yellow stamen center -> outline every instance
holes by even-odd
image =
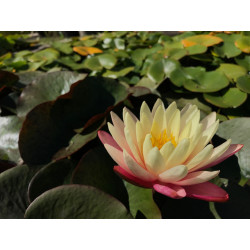
[[[154,148],[155,146],[158,147],[160,149],[161,149],[163,145],[169,141],[171,141],[171,142],[176,148],[177,144],[175,140],[175,137],[174,137],[171,132],[171,134],[169,137],[167,134],[166,129],[158,136],[160,137],[156,138],[152,135],[151,139],[152,145]]]

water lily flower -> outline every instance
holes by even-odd
[[[113,124],[108,123],[108,127],[111,135],[103,130],[98,132],[99,137],[109,154],[118,165],[114,167],[116,173],[129,182],[142,187],[151,188],[164,195],[177,199],[188,197],[209,201],[225,202],[229,198],[227,192],[209,181],[218,175],[220,171],[204,171],[206,169],[216,165],[237,152],[242,148],[242,144],[231,144],[231,139],[214,148],[210,142],[218,128],[219,122],[216,118],[216,113],[213,112],[200,121],[200,112],[196,105],[187,104],[180,112],[174,101],[165,109],[163,102],[158,98],[151,112],[145,101],[140,108],[140,120],[129,110],[125,107],[123,110],[123,122],[115,113],[111,112],[111,116]]]

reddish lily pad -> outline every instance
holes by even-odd
[[[185,48],[186,47],[190,47],[198,44],[201,45],[208,47],[222,42],[223,40],[219,37],[214,36],[210,35],[194,35],[196,36],[191,36],[186,38],[181,41]]]

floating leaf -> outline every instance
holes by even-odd
[[[250,53],[250,36],[242,36],[242,37],[235,41],[235,46],[239,48],[242,51],[246,53]]]
[[[185,71],[188,76],[186,80],[183,82],[183,86],[187,89],[193,92],[199,92],[203,93],[210,92],[215,92],[224,88],[230,83],[223,73],[216,71],[206,72],[204,68],[200,67],[188,67],[183,69],[185,70]]]
[[[242,76],[238,78],[237,78],[236,82],[237,82],[236,86],[241,90],[245,92],[246,93],[250,94],[250,75],[244,75],[246,76]]]
[[[111,78],[116,79],[120,77],[122,77],[126,75],[135,69],[133,68],[135,67],[127,67],[119,71],[111,71],[107,70],[103,75],[104,77],[108,77]]]
[[[237,88],[228,88],[230,89],[223,90],[220,92],[208,94],[206,92],[204,95],[205,100],[210,103],[218,107],[224,108],[228,108],[231,107],[235,108],[239,106],[245,102],[247,98],[247,94],[241,91]]]
[[[246,69],[240,66],[234,64],[222,63],[224,64],[220,64],[220,67],[216,70],[219,72],[223,72],[228,78],[231,82],[232,80],[236,81],[238,77],[245,75],[246,75],[247,72]]]
[[[116,48],[120,50],[124,50],[125,48],[125,43],[124,39],[119,38],[115,38],[114,41]]]
[[[115,197],[128,207],[128,195],[126,190],[121,179],[114,173],[113,168],[115,164],[114,162],[103,147],[97,147],[87,152],[82,158],[77,166],[77,167],[73,174],[72,183],[77,184],[87,185],[95,187]]]
[[[54,48],[62,52],[63,53],[68,55],[72,53],[73,51],[73,50],[70,43],[60,42],[62,41],[56,41],[58,42],[54,42],[52,45]]]
[[[0,159],[2,160],[6,160],[18,163],[21,160],[18,148],[18,139],[20,128],[21,130],[22,123],[19,117],[15,116],[8,116],[4,117],[0,117]]]
[[[231,58],[237,56],[241,54],[241,50],[239,49],[235,46],[235,41],[241,36],[238,34],[229,34],[231,35],[220,33],[222,34],[217,34],[216,36],[221,38],[222,40],[223,38],[223,44],[218,46],[216,46],[214,47],[214,51],[218,56],[223,57]]]
[[[153,200],[152,189],[147,189],[139,187],[136,186],[125,181],[124,182],[126,187],[129,195],[129,205],[130,211],[134,218],[136,218],[137,213],[142,213],[146,218],[151,219],[161,219],[161,212],[158,207]]]
[[[69,183],[68,176],[72,171],[74,167],[74,165],[72,161],[68,159],[64,159],[64,160],[57,161],[45,166],[38,171],[33,177],[30,182],[28,190],[28,195],[29,199],[31,202],[36,198],[46,191],[53,188],[61,185],[66,184],[65,181]]]
[[[8,170],[7,170],[0,174],[0,218],[5,219],[11,219],[24,218],[25,211],[29,204],[27,194],[28,186],[31,179],[38,169],[39,168],[30,168],[25,165],[17,166]]]
[[[43,218],[52,219],[52,218],[77,219],[83,218],[88,219],[131,219],[132,217],[127,210],[123,204],[111,196],[107,194],[100,190],[90,186],[78,185],[70,185],[66,186],[61,186],[48,191],[44,193],[33,201],[26,211],[25,218],[31,218],[29,219],[39,218],[39,219]]]
[[[206,52],[207,51],[207,47],[203,45],[199,44],[198,44],[185,48],[186,52],[187,50],[187,55],[191,55],[202,54]]]
[[[94,54],[103,53],[103,51],[101,49],[93,47],[80,46],[78,47],[73,47],[73,51],[74,51],[79,54],[83,56],[91,55]]]
[[[52,48],[46,48],[46,49],[36,52],[28,58],[29,61],[33,63],[42,63],[49,64],[55,60],[60,56],[60,53],[56,50]]]
[[[56,99],[57,97],[66,93],[70,91],[70,86],[74,83],[85,78],[87,74],[79,74],[72,72],[66,71],[58,72],[48,73],[43,75],[35,80],[28,86],[23,90],[19,100],[19,104],[17,110],[19,118],[24,116],[37,105],[44,102]]]
[[[241,169],[242,174],[247,178],[250,178],[250,137],[248,136],[250,129],[250,118],[246,117],[242,118],[237,118],[230,120],[221,123],[217,132],[217,135],[225,139],[227,139],[231,138],[233,144],[244,144],[244,146],[236,155],[238,158],[239,165]]]
[[[235,58],[236,63],[246,68],[248,72],[249,70],[250,72],[250,55],[246,55],[242,58]]]
[[[147,75],[150,79],[158,83],[162,82],[164,78],[164,63],[163,59],[161,60],[160,60],[153,62],[153,64],[149,67]]]
[[[26,119],[23,124],[19,139],[19,147],[23,160],[32,165],[45,164],[49,163],[62,149],[64,153],[60,154],[60,158],[70,155],[72,151],[68,147],[71,140],[75,137],[72,147],[77,150],[89,141],[89,137],[85,137],[77,136],[75,129],[84,128],[84,131],[80,134],[85,136],[99,127],[95,127],[92,131],[86,132],[87,127],[103,120],[106,114],[111,108],[127,98],[128,94],[128,90],[118,82],[112,79],[104,78],[89,77],[72,85],[70,92],[59,97],[54,101],[44,103],[37,106],[27,114]],[[75,144],[79,139],[82,143]],[[73,147],[79,145],[75,148]]]
[[[100,62],[97,56],[93,56],[95,57],[90,57],[85,59],[84,64],[83,64],[85,68],[88,68],[89,70],[96,71],[100,71],[104,68],[103,67]]]
[[[103,55],[99,55],[98,58],[100,63],[104,68],[109,69],[113,68],[115,65],[117,61],[116,57],[111,54],[101,54]]]
[[[181,41],[185,48],[186,47],[190,47],[198,44],[201,45],[208,47],[222,42],[223,40],[219,37],[214,36],[210,35],[196,35],[194,36],[190,36],[186,38]]]

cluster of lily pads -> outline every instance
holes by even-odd
[[[0,218],[166,218],[215,217],[219,215],[225,218],[243,218],[250,217],[249,206],[250,191],[247,182],[250,175],[249,157],[250,153],[250,114],[249,96],[250,90],[250,34],[246,32],[184,32],[172,37],[160,32],[104,32],[82,37],[60,38],[41,38],[32,34],[0,34],[0,173]],[[97,131],[101,128],[105,130],[107,121],[111,119],[108,113],[112,110],[121,115],[124,105],[138,114],[141,103],[146,100],[151,107],[159,96],[168,105],[174,100],[181,109],[187,103],[197,104],[204,116],[216,110],[218,119],[223,121],[213,143],[218,144],[223,139],[232,138],[232,143],[240,143],[245,145],[235,158],[225,161],[220,176],[215,180],[221,185],[226,185],[231,198],[227,204],[215,204],[189,200],[175,201],[153,193],[150,189],[139,188],[121,180],[113,171],[114,163],[96,137]],[[178,207],[187,206],[186,211],[176,209],[176,203]],[[195,204],[198,210],[192,210]]]

